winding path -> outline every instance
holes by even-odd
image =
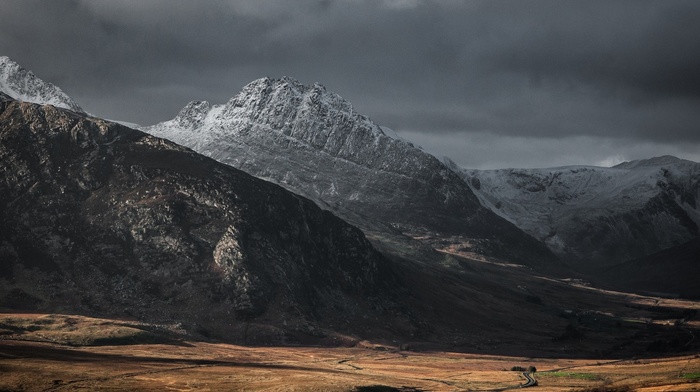
[[[522,372],[523,376],[527,379],[527,382],[525,384],[521,384],[520,387],[522,388],[536,386],[538,385],[537,379],[536,381],[530,374],[532,373],[528,372]]]

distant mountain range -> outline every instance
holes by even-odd
[[[468,255],[476,253],[538,267],[558,265],[557,259],[576,269],[600,275],[605,269],[623,262],[657,254],[666,249],[672,249],[699,238],[699,164],[670,157],[661,157],[625,163],[611,168],[580,166],[544,169],[471,170],[458,167],[448,160],[442,162],[355,112],[350,103],[318,84],[306,86],[291,78],[274,79],[264,78],[251,83],[225,104],[215,105],[202,101],[191,101],[174,119],[140,129],[157,136],[163,137],[258,177],[278,184],[313,201],[359,227],[376,240],[386,236],[406,236],[438,250]],[[30,73],[3,57],[0,85],[10,96],[42,103],[63,102],[63,107],[76,105],[53,85],[43,84]]]
[[[478,197],[482,204],[543,242],[563,259],[582,267],[600,267],[638,258],[680,245],[699,237],[700,219],[700,164],[668,156],[623,163],[610,168],[581,166],[541,169],[468,170],[455,168]]]

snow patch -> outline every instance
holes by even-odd
[[[31,71],[26,70],[10,59],[6,56],[0,56],[0,90],[13,98],[18,100],[40,104],[47,104],[81,113],[85,113],[82,108],[59,88],[52,84],[44,81],[35,76]]]

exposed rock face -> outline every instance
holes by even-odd
[[[698,237],[700,221],[700,164],[666,156],[646,160],[629,162],[610,168],[573,166],[569,167],[546,169],[464,170],[463,175],[483,204],[529,233],[546,242],[553,251],[581,265],[607,265],[652,254],[661,250],[679,245]]]
[[[0,104],[0,246],[0,302],[5,306],[121,316],[130,315],[152,321],[177,320],[225,338],[241,339],[244,320],[269,325],[273,341],[284,341],[293,333],[311,333],[313,326],[331,322],[345,324],[348,330],[364,328],[356,319],[382,311],[386,314],[395,278],[386,261],[369,243],[362,232],[304,198],[167,141],[122,126],[53,107],[17,102],[3,95]]]
[[[39,104],[47,104],[71,110],[77,112],[83,112],[79,105],[59,88],[52,84],[44,81],[38,78],[30,71],[26,70],[10,59],[5,56],[0,56],[0,91],[16,99]]]
[[[543,245],[482,206],[467,185],[452,171],[434,157],[406,142],[387,135],[380,127],[356,112],[348,102],[319,85],[305,86],[290,78],[275,80],[266,78],[252,82],[226,104],[213,106],[206,102],[195,101],[186,106],[175,119],[142,129],[148,133],[168,139],[256,176],[282,185],[295,192],[303,195],[365,229],[392,226],[404,232],[462,236],[472,239],[475,250],[510,258],[524,262],[535,263],[552,257]]]

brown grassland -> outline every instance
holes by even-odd
[[[74,316],[30,314],[2,314],[0,320],[0,391],[69,391],[86,390],[201,391],[485,391],[515,389],[525,382],[522,373],[510,370],[515,366],[536,366],[537,391],[700,391],[700,355],[695,354],[654,358],[602,359],[561,359],[431,351],[416,352],[401,350],[397,347],[361,342],[354,347],[247,347],[228,344],[171,339],[145,329],[139,323]]]

